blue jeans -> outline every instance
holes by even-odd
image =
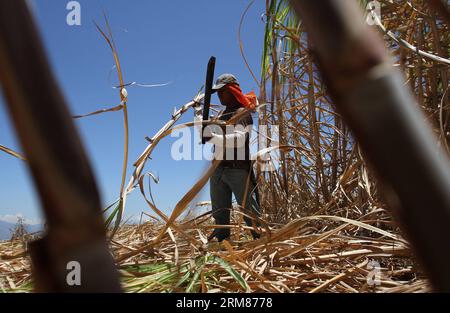
[[[232,206],[232,195],[233,193],[238,204],[244,207],[244,213],[253,217],[260,217],[260,208],[254,192],[255,185],[254,181],[250,179],[246,197],[246,205],[241,204],[243,203],[249,170],[245,168],[226,168],[219,166],[210,178],[210,194],[212,206],[212,214],[217,225],[230,225],[230,213]],[[211,240],[215,236],[220,242],[230,236],[230,228],[216,228],[210,237]],[[257,219],[244,216],[244,220],[248,226],[259,226]],[[259,238],[259,234],[252,229],[252,234],[254,238]]]

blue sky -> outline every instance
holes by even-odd
[[[128,87],[129,100],[130,142],[128,175],[132,172],[132,164],[142,152],[147,144],[145,136],[151,137],[168,121],[173,110],[190,101],[204,82],[206,63],[211,55],[217,56],[216,77],[221,73],[230,72],[237,76],[244,91],[257,90],[257,86],[246,67],[240,54],[237,34],[240,18],[250,1],[244,0],[195,0],[191,1],[173,0],[81,0],[81,26],[68,26],[66,22],[66,0],[34,0],[35,15],[51,64],[71,111],[74,115],[119,105],[118,90],[110,88],[117,83],[116,72],[111,70],[114,64],[112,55],[106,43],[95,28],[93,21],[103,26],[103,9],[107,13],[115,38],[126,82],[136,81],[143,84],[172,82],[167,86],[155,88]],[[97,180],[104,206],[114,201],[119,193],[123,155],[123,112],[112,112],[75,121],[91,161]],[[170,147],[176,138],[166,138],[158,145],[146,167],[146,171],[152,171],[160,177],[160,183],[152,186],[153,195],[157,206],[168,214],[177,202],[199,177],[207,165],[207,161],[175,161],[170,158]],[[38,199],[24,162],[0,152],[0,216],[21,214],[31,221],[41,218]],[[265,1],[257,0],[247,14],[241,33],[248,62],[259,78],[264,26],[261,16],[265,10]],[[21,151],[6,113],[3,98],[0,97],[0,144]],[[125,216],[137,216],[143,211],[150,212],[139,192],[135,191],[128,199]],[[199,200],[209,200],[208,185],[201,193]],[[188,112],[181,122],[192,120],[192,112]],[[217,97],[213,96],[212,103],[218,103]]]

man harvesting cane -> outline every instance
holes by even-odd
[[[248,226],[254,227],[259,225],[257,218],[260,214],[260,209],[257,197],[252,196],[255,190],[255,182],[249,148],[249,144],[253,119],[249,112],[235,123],[234,127],[223,127],[217,132],[213,132],[208,142],[215,145],[215,152],[220,151],[222,160],[210,179],[210,193],[212,208],[212,214],[217,225],[229,225],[232,205],[232,195],[234,194],[237,202],[244,210],[244,220]],[[221,104],[227,107],[218,118],[223,121],[227,121],[233,116],[246,109],[254,110],[257,104],[257,98],[253,92],[244,95],[236,78],[231,74],[222,74],[217,80],[212,90],[218,94]],[[209,242],[215,238],[220,242],[230,237],[230,228],[217,227],[208,238]],[[194,108],[196,121],[202,121],[202,109],[199,105]],[[259,238],[259,234],[253,228],[251,232],[254,239]]]

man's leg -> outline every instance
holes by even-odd
[[[222,180],[229,186],[236,198],[237,203],[243,207],[244,207],[245,213],[253,218],[248,217],[244,215],[244,219],[247,225],[251,227],[260,225],[257,219],[260,215],[260,208],[259,204],[256,200],[256,197],[254,192],[255,184],[250,177],[249,182],[246,195],[245,195],[245,191],[248,177],[249,173],[247,169],[232,168],[234,169],[226,169],[223,175]],[[257,239],[260,237],[259,233],[253,230],[251,231],[253,238]],[[246,201],[245,205],[243,204],[245,196]]]
[[[232,192],[229,186],[225,183],[224,183],[222,178],[223,168],[218,167],[210,178],[210,193],[212,209],[212,214],[215,220],[216,224],[221,225],[230,225],[230,212],[232,204]],[[209,241],[210,240],[215,237],[220,241],[221,241],[230,237],[230,228],[216,228],[213,232],[209,237]]]

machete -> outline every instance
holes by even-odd
[[[205,121],[209,120],[209,114],[210,104],[212,92],[214,74],[215,64],[216,58],[212,55],[208,62],[207,69],[205,87],[204,105],[203,108],[203,121]],[[202,144],[205,144],[210,138],[204,136],[204,130],[206,125],[203,125],[202,130]]]

